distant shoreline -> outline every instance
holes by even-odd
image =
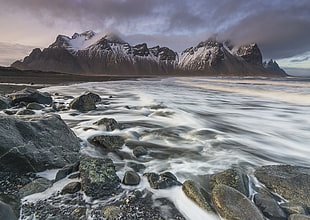
[[[140,78],[147,78],[170,77],[212,77],[212,75],[191,74],[189,75],[180,74],[168,75],[125,75],[127,76],[119,75],[83,75],[63,73],[34,71],[29,70],[23,71],[7,67],[0,67],[0,95],[4,95],[7,94],[24,89],[26,87],[41,88],[50,86],[61,85],[68,85],[77,83],[90,82],[101,82],[123,80],[134,80]],[[232,75],[219,75],[218,77],[256,77],[255,75],[244,76]],[[265,77],[278,77],[276,76],[269,75]]]

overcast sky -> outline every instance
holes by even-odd
[[[253,42],[257,42],[263,53],[265,59],[274,58],[287,67],[310,68],[310,0],[180,0],[0,0],[0,26],[1,30],[0,39],[0,65],[4,63],[1,59],[12,48],[11,53],[6,57],[6,63],[10,57],[19,56],[28,53],[31,47],[46,47],[53,42],[58,34],[72,36],[74,32],[82,32],[88,30],[93,30],[97,32],[112,31],[120,33],[124,40],[134,44],[146,41],[150,46],[157,45],[167,46],[179,52],[204,40],[211,36],[216,36],[220,40],[229,39],[236,44],[243,44]]]

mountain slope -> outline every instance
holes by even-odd
[[[25,57],[23,61],[17,61],[10,66],[23,70],[31,70],[52,71],[77,74],[93,74],[126,75],[151,75],[182,74],[189,75],[193,74],[206,75],[283,75],[285,73],[271,71],[263,66],[261,52],[256,44],[245,45],[238,48],[229,49],[227,45],[212,39],[199,43],[196,47],[192,47],[185,50],[179,55],[169,48],[157,46],[150,48],[144,43],[133,46],[114,34],[101,33],[97,34],[92,31],[87,31],[80,34],[76,33],[71,37],[60,35],[56,38],[56,41],[42,51],[38,48],[33,50],[29,56]]]

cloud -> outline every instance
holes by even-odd
[[[10,30],[16,25],[15,34],[20,35],[27,32],[38,38],[44,34],[49,36],[47,45],[51,43],[51,38],[55,39],[58,33],[71,35],[75,32],[80,32],[91,29],[95,31],[104,31],[108,29],[118,30],[126,36],[134,36],[142,41],[146,41],[142,36],[149,37],[152,44],[166,45],[178,50],[185,49],[189,43],[206,40],[210,36],[216,34],[220,40],[230,39],[237,44],[242,44],[252,42],[257,42],[261,48],[265,58],[272,58],[277,59],[294,56],[305,52],[310,51],[309,37],[310,33],[310,0],[293,0],[289,1],[277,0],[216,0],[135,0],[25,0],[0,0],[0,23],[3,31]],[[11,18],[9,23],[5,23],[7,17]],[[12,35],[4,34],[1,38]],[[25,38],[29,35],[25,34]]]
[[[34,47],[34,46],[25,45],[6,43],[0,42],[0,66],[8,66],[13,63],[13,62],[22,58],[23,57],[24,57],[30,53]]]
[[[296,59],[292,59],[291,62],[301,62],[308,61],[310,58],[310,57],[304,57],[306,58]]]

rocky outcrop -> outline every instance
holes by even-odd
[[[235,48],[230,44],[216,41],[216,39],[210,39],[200,43],[195,47],[191,47],[183,51],[179,57],[177,53],[166,47],[157,46],[150,48],[144,43],[133,46],[114,34],[96,33],[92,31],[87,31],[80,34],[75,33],[72,37],[59,35],[54,43],[42,51],[40,49],[36,49],[27,57],[22,61],[17,61],[10,66],[23,70],[34,70],[51,71],[78,74],[102,74],[146,75],[184,74],[221,75],[266,75],[274,74],[262,66],[262,55],[257,44],[250,44]]]
[[[230,220],[237,219],[265,220],[265,218],[254,204],[244,195],[237,190],[231,187],[221,184],[216,185],[212,191],[212,200],[215,207],[219,215],[224,219]]]
[[[299,204],[303,204],[310,207],[310,196],[309,198],[310,190],[310,184],[309,186],[310,178],[310,168],[296,166],[284,165],[272,165],[268,166],[264,166],[256,169],[255,174],[256,178],[272,191],[280,195],[288,200]]]
[[[80,144],[76,135],[72,132],[58,115],[36,115],[34,116],[0,116],[0,170],[21,173],[43,171],[47,169],[51,169],[60,168],[69,163],[77,162],[79,155]]]
[[[107,158],[97,158],[85,157],[81,160],[79,168],[80,172],[82,189],[86,195],[97,199],[101,198],[102,199],[112,195],[118,192],[120,185],[120,180],[116,173],[115,167],[111,159]]]
[[[26,88],[22,90],[15,93],[9,94],[8,97],[10,97],[12,100],[12,105],[15,105],[21,102],[29,103],[36,102],[34,103],[45,104],[51,104],[53,100],[52,99],[51,95],[48,93],[42,93],[37,90],[33,88]]]

